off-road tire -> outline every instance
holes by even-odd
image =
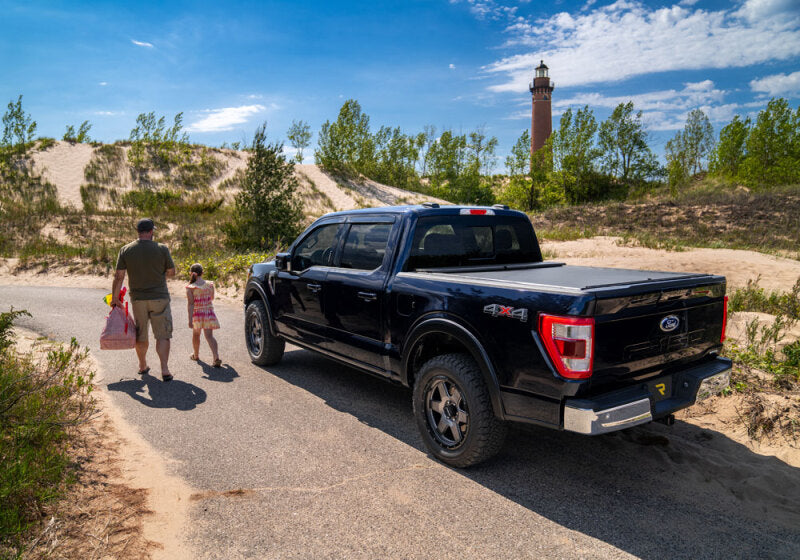
[[[269,318],[264,304],[260,299],[250,303],[245,310],[245,336],[248,353],[253,363],[261,366],[277,364],[283,356],[285,348],[285,342],[283,338],[272,335],[269,325]]]
[[[413,393],[413,410],[419,431],[428,450],[439,460],[449,465],[460,468],[472,466],[487,460],[497,454],[502,448],[507,432],[507,424],[495,417],[493,412],[489,393],[478,365],[470,356],[463,354],[444,354],[428,360],[417,373]],[[466,413],[466,421],[462,432],[458,418],[463,418]],[[443,432],[437,427],[447,423],[451,428]],[[452,399],[456,393],[460,394],[459,403]],[[461,435],[461,441],[457,441],[456,428]],[[444,390],[450,396],[446,398],[441,396]],[[438,406],[442,412],[433,409]],[[445,413],[444,408],[449,408],[449,412]]]

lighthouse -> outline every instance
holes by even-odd
[[[533,81],[529,84],[529,89],[532,95],[531,152],[532,153],[542,147],[552,132],[551,98],[554,85],[550,80],[548,72],[548,67],[540,60],[540,65],[536,67]]]

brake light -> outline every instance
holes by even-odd
[[[490,209],[474,209],[462,208],[460,211],[460,215],[494,215],[494,211]]]
[[[561,376],[571,379],[585,379],[591,377],[593,365],[594,347],[594,318],[569,317],[541,314],[539,318],[539,332],[548,355]]]
[[[728,296],[726,295],[723,300],[723,315],[722,330],[721,334],[720,343],[724,342],[726,338],[727,319],[728,311]]]

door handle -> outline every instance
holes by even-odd
[[[322,285],[318,284],[317,284],[310,283],[306,285],[310,292],[317,293],[322,289]]]
[[[368,302],[375,301],[377,298],[377,294],[372,292],[365,292],[361,291],[363,292],[358,292],[358,297],[363,300]]]

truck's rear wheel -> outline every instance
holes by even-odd
[[[507,431],[506,424],[494,416],[488,391],[479,368],[471,357],[463,354],[447,354],[432,358],[424,364],[418,373],[414,387],[413,400],[414,415],[425,445],[434,456],[443,462],[456,467],[468,467],[484,461],[495,455],[502,447]]]
[[[255,300],[248,305],[245,312],[245,335],[247,348],[251,361],[258,365],[273,365],[279,362],[283,355],[285,347],[285,339],[272,335],[269,328],[268,317],[264,303],[260,300]]]

